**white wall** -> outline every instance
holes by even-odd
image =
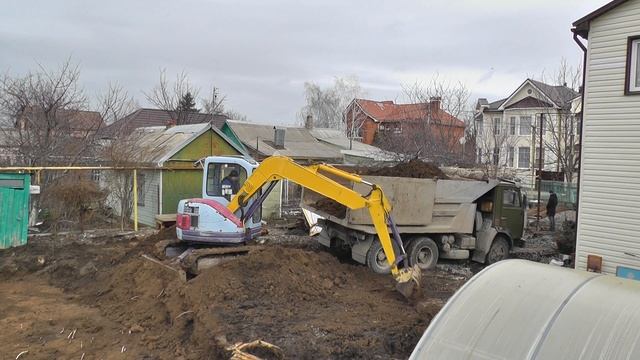
[[[588,254],[603,256],[603,270],[607,273],[615,273],[617,265],[622,265],[640,269],[640,259],[624,252],[640,255],[640,95],[624,95],[627,37],[640,34],[640,0],[631,0],[617,7],[592,21],[589,34],[583,135],[579,218],[576,269],[586,269],[586,259]]]

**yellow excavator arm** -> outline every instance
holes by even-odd
[[[390,219],[391,205],[380,187],[364,180],[359,176],[325,164],[303,166],[296,163],[290,158],[282,156],[273,156],[264,160],[247,180],[232,199],[228,206],[231,211],[235,212],[246,204],[264,185],[274,181],[286,179],[335,201],[353,210],[364,208],[368,208],[374,226],[393,275],[399,283],[417,282],[417,269],[399,269],[397,265],[397,257],[392,242],[387,224]],[[372,189],[368,195],[363,195],[345,186],[322,174],[321,171],[353,182],[369,185]],[[398,245],[402,250],[402,243]]]

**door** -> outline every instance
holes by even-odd
[[[29,201],[29,189],[30,179],[28,174],[0,174],[0,248],[7,248],[26,244],[27,240],[28,223]]]
[[[510,186],[499,186],[497,189],[498,192],[495,216],[499,218],[498,224],[505,229],[511,234],[513,240],[520,240],[523,234],[524,220],[524,206],[523,206],[521,193],[519,188]]]

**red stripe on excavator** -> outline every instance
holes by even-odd
[[[232,222],[238,227],[243,227],[242,221],[233,213],[225,206],[212,199],[195,198],[187,200],[192,203],[197,203],[204,204],[211,207],[221,214],[227,219]]]

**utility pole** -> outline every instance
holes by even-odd
[[[543,150],[542,145],[543,147],[543,136],[544,114],[540,112],[540,119],[539,134],[540,138],[539,143],[538,170],[537,193],[537,223],[536,230],[540,230],[540,218],[541,196],[541,180],[542,168]]]

